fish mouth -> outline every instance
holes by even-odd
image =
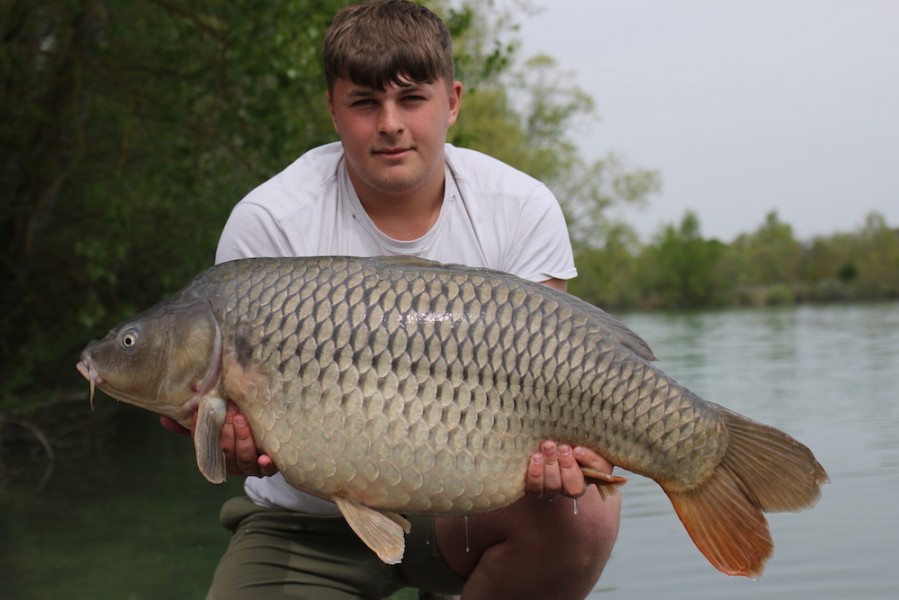
[[[90,388],[90,405],[92,412],[94,409],[94,397],[96,387],[103,383],[103,381],[99,374],[95,369],[89,356],[83,355],[81,359],[76,365],[76,367],[83,377],[88,380]]]

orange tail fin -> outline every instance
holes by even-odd
[[[729,434],[729,444],[725,456],[710,476],[698,486],[688,491],[676,491],[665,489],[678,515],[697,547],[715,567],[726,574],[758,577],[773,549],[773,544],[763,512],[796,511],[812,506],[820,495],[820,486],[828,481],[826,473],[808,448],[779,430],[753,421],[722,408]]]

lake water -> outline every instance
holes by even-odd
[[[806,512],[768,515],[776,550],[762,577],[756,581],[725,576],[712,569],[693,546],[663,494],[653,482],[635,476],[625,488],[621,532],[610,562],[592,597],[606,600],[633,599],[779,599],[852,600],[899,598],[899,391],[899,304],[863,305],[675,315],[625,315],[623,320],[652,344],[661,368],[706,399],[783,429],[810,447],[832,478],[815,509]]]
[[[622,319],[650,342],[664,370],[705,398],[781,428],[811,447],[832,478],[816,508],[802,513],[769,515],[776,551],[759,581],[728,577],[715,571],[695,549],[660,489],[654,483],[635,475],[623,489],[624,509],[619,541],[592,598],[603,600],[752,599],[877,600],[897,597],[899,586],[899,352],[899,303],[700,313],[686,315],[626,314]],[[152,415],[131,407],[118,407],[103,396],[96,420],[116,427],[104,450],[75,459],[59,455],[54,476],[41,494],[25,490],[0,498],[0,598],[7,600],[56,598],[113,599],[202,598],[210,575],[228,537],[216,522],[220,502],[239,491],[239,481],[217,486],[206,483],[195,470],[188,441],[163,432]]]

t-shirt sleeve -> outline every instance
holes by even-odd
[[[256,257],[287,256],[292,255],[289,241],[271,213],[260,204],[245,199],[234,207],[220,237],[216,253],[215,262],[220,263],[241,258]]]
[[[532,281],[544,281],[552,278],[567,280],[576,277],[577,273],[574,263],[572,247],[566,222],[558,200],[545,185],[539,184],[525,201],[520,212],[513,234],[511,248],[506,257],[507,264],[503,270]]]

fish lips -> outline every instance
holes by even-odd
[[[85,349],[81,356],[81,360],[76,364],[76,368],[89,383],[90,389],[90,402],[91,410],[94,410],[94,402],[95,390],[104,382],[94,367],[89,354]]]

